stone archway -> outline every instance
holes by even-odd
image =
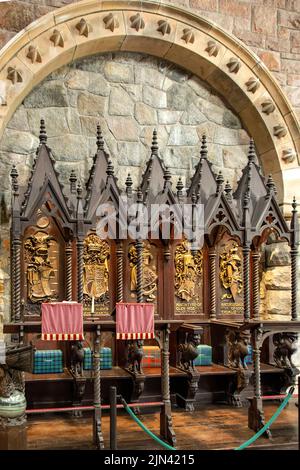
[[[290,201],[293,195],[299,193],[297,182],[300,176],[298,156],[300,145],[299,124],[287,99],[277,83],[260,60],[241,42],[210,22],[177,7],[149,1],[145,3],[134,0],[130,2],[119,0],[108,2],[100,2],[96,0],[85,0],[49,14],[29,25],[2,49],[0,56],[0,93],[3,97],[0,109],[0,135],[19,104],[37,84],[53,71],[77,58],[103,52],[121,51],[142,52],[166,59],[192,72],[209,83],[229,104],[241,119],[245,127],[255,140],[265,173],[271,172],[277,184],[280,200],[288,215],[290,208]]]

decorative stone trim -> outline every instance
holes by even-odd
[[[14,85],[19,82],[21,82],[23,81],[21,73],[14,67],[8,67],[7,72],[7,79],[11,81],[13,84]]]
[[[110,29],[112,33],[115,29],[119,28],[119,23],[116,17],[111,13],[108,14],[108,15],[104,17],[103,21],[105,24],[105,29]]]
[[[63,48],[64,46],[64,40],[62,34],[56,29],[55,28],[50,38],[50,41],[53,42],[54,46],[56,47],[58,46]]]
[[[292,149],[284,149],[282,153],[282,160],[283,160],[287,163],[291,163],[295,160],[296,156],[295,151]]]
[[[140,29],[144,29],[145,25],[145,22],[141,16],[140,13],[137,13],[137,14],[130,17],[131,24],[131,28],[136,29],[134,30],[139,31]]]
[[[195,36],[192,29],[188,28],[186,28],[183,30],[183,34],[181,38],[183,40],[188,44],[189,43],[193,44],[195,40]]]

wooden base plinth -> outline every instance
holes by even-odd
[[[25,423],[18,425],[0,425],[0,450],[27,450],[27,427]]]

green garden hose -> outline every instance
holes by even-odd
[[[292,387],[289,392],[286,396],[281,404],[273,415],[267,423],[253,436],[248,440],[245,442],[240,446],[234,449],[235,450],[242,450],[244,449],[254,442],[270,427],[277,418],[281,412],[285,407],[292,396],[294,392],[294,387]]]
[[[121,399],[122,403],[124,407],[127,412],[142,429],[153,439],[161,445],[168,450],[176,450],[176,449],[160,439],[145,426],[135,414],[128,406],[126,402],[122,397]]]

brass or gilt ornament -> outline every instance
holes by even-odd
[[[186,240],[177,246],[175,253],[175,292],[176,296],[185,301],[191,301],[195,296],[195,289],[201,275],[202,275],[203,263],[203,254],[199,249],[194,256],[191,252],[188,242]]]
[[[243,285],[242,274],[242,260],[238,253],[238,244],[234,241],[231,246],[223,251],[220,255],[220,259],[219,263],[220,269],[220,277],[221,283],[226,292],[222,296],[222,300],[227,299],[233,299],[234,303],[237,299],[237,296],[241,293]]]
[[[57,292],[52,290],[51,285],[51,278],[55,278],[55,269],[50,260],[49,252],[51,243],[55,242],[56,243],[53,237],[46,233],[38,230],[34,235],[29,236],[24,243],[25,255],[25,259],[27,262],[27,293],[28,297],[32,303],[43,302],[53,300],[55,300],[57,296]]]
[[[151,264],[153,257],[151,250],[151,244],[147,241],[143,243],[143,294],[145,297],[145,301],[151,302],[156,299],[157,285],[157,281],[158,277],[156,273],[156,267]],[[137,253],[135,245],[131,244],[129,248],[128,255],[130,262],[130,289],[133,296],[137,291]]]
[[[108,262],[110,255],[110,248],[108,243],[102,240],[95,234],[89,234],[84,241],[84,251],[83,258],[84,262],[83,279],[83,294],[89,298],[95,297],[94,298],[99,301],[108,301],[109,279],[109,267]]]

